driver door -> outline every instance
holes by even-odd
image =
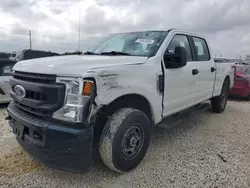
[[[163,113],[163,117],[170,115],[185,109],[192,106],[196,103],[196,100],[198,88],[198,77],[194,72],[197,68],[197,63],[192,61],[193,59],[192,55],[191,46],[187,36],[180,34],[176,34],[172,39],[165,53],[175,53],[174,51],[175,47],[180,46],[185,47],[187,54],[187,62],[186,66],[180,68],[176,68],[166,69],[164,66],[165,78],[165,83],[163,104],[164,106]],[[168,62],[164,62],[164,65],[167,63]]]

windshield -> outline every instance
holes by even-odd
[[[96,54],[100,54],[110,52],[121,52],[128,55],[135,56],[143,56],[150,57],[155,55],[168,33],[167,31],[149,31],[145,32],[136,32],[117,34],[113,34],[108,37],[103,41],[87,51]]]

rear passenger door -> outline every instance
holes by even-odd
[[[208,46],[205,40],[205,39],[193,36],[190,36],[191,40],[193,44],[192,47],[195,49],[193,49],[195,57],[195,63],[199,72],[197,76],[198,80],[198,85],[197,102],[201,102],[208,99],[212,97],[216,71],[215,63],[211,57]]]

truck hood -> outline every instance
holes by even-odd
[[[42,58],[21,61],[16,64],[13,69],[16,71],[20,71],[36,73],[47,74],[52,74],[60,76],[81,76],[85,73],[94,69],[98,69],[103,68],[117,66],[129,65],[140,64],[144,63],[148,57],[128,56],[114,56],[92,55],[71,55],[69,56],[61,56]]]

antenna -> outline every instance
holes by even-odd
[[[79,37],[78,41],[79,39],[78,44],[78,50],[80,53],[81,43],[80,39],[81,37],[81,10],[79,10]]]
[[[31,36],[31,30],[29,30],[29,37],[30,47],[30,51],[32,49],[32,45]]]

